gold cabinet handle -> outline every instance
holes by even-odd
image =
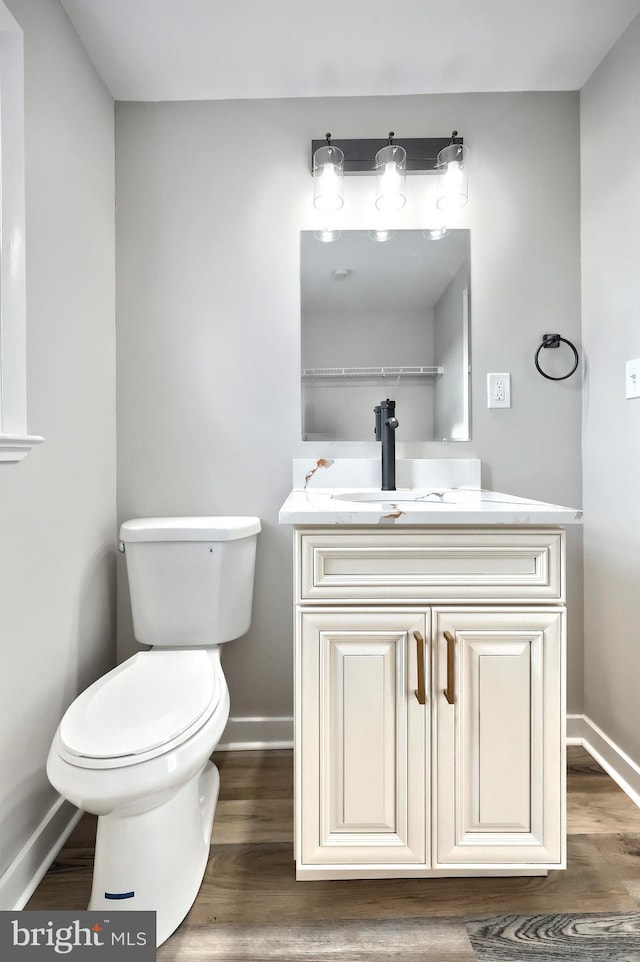
[[[413,633],[417,643],[417,677],[418,687],[415,691],[416,698],[421,706],[426,704],[425,664],[425,642],[422,633],[416,630]]]
[[[443,633],[447,643],[447,687],[443,690],[445,698],[450,705],[453,705],[455,701],[455,639],[452,633],[445,630]]]

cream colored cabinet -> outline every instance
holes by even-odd
[[[303,802],[300,813],[301,859],[304,864],[426,864],[428,839],[425,822],[425,808],[428,803],[427,712],[414,696],[408,697],[409,687],[417,682],[417,645],[425,646],[425,611],[401,610],[312,610],[300,613],[299,664],[301,687],[299,759]]]
[[[435,832],[435,865],[560,865],[564,850],[563,658],[564,610],[549,608],[435,608],[433,616],[437,684],[434,693],[434,777],[436,788],[433,817]]]
[[[296,643],[296,856],[298,878],[396,877],[483,874],[541,874],[564,863],[564,645],[565,629],[563,537],[561,529],[411,529],[369,532],[364,529],[309,528],[296,530],[297,612]]]

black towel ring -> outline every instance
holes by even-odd
[[[579,363],[579,356],[576,348],[573,343],[558,334],[545,334],[539,347],[536,352],[534,360],[535,366],[539,373],[544,377],[551,380],[558,381],[566,379],[573,375],[577,368]],[[548,374],[541,369],[538,359],[540,352],[543,348],[558,348],[561,342],[567,344],[573,353],[574,359],[574,363],[571,369],[567,374],[557,377]]]

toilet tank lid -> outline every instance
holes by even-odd
[[[123,523],[120,529],[120,540],[124,542],[198,541],[227,541],[249,537],[260,532],[261,528],[260,518],[254,517],[228,516],[210,516],[208,517],[164,517],[132,519]]]

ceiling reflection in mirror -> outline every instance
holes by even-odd
[[[313,231],[301,231],[302,401],[302,437],[309,441],[372,440],[374,436],[374,407],[387,397],[396,400],[397,441],[469,440],[470,231],[457,228],[434,240],[426,230],[397,230],[381,243],[370,231],[343,231],[331,244],[320,241]]]

